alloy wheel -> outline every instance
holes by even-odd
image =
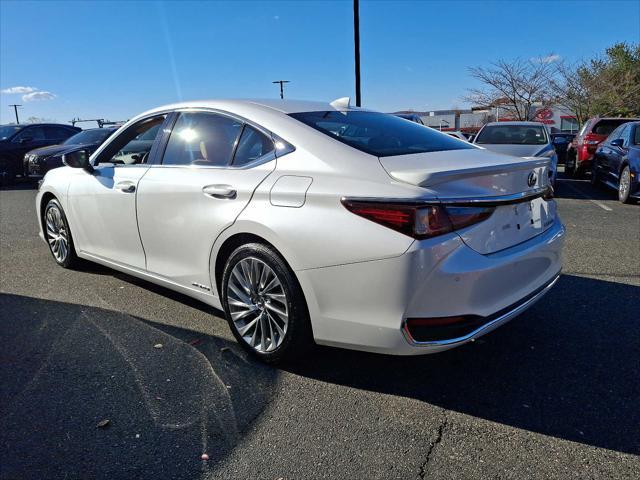
[[[62,213],[57,205],[50,205],[45,214],[46,235],[51,251],[58,263],[63,263],[69,254],[69,234],[62,216]]]
[[[248,257],[239,261],[233,268],[228,281],[226,294],[230,317],[234,327],[245,342],[252,348],[258,352],[270,352],[278,348],[282,343],[286,334],[289,321],[286,293],[280,280],[274,271],[265,262],[254,257]]]
[[[628,167],[624,168],[620,177],[619,186],[619,198],[624,201],[628,196],[629,191],[630,187],[630,171]]]

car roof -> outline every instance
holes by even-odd
[[[484,125],[487,126],[503,125],[506,126],[512,125],[527,126],[545,126],[545,125],[539,122],[527,121],[502,121],[498,122],[490,122]]]
[[[183,108],[208,108],[233,111],[237,109],[245,111],[249,111],[253,110],[257,112],[266,110],[277,111],[285,114],[316,111],[357,111],[366,110],[359,107],[351,106],[346,107],[333,105],[329,102],[311,101],[304,100],[260,99],[211,99],[209,100],[200,100],[183,102],[166,105],[152,109],[140,115],[141,116],[152,114],[158,112]]]

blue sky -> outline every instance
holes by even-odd
[[[0,94],[0,124],[14,120],[10,103],[21,103],[20,118],[37,117],[67,122],[71,117],[125,119],[149,108],[182,99],[217,98],[276,98],[278,91],[271,81],[283,78],[291,81],[284,94],[290,98],[330,100],[343,96],[354,97],[352,1],[230,2],[67,2],[49,1],[27,2],[0,0],[0,90],[30,86],[34,92]],[[404,109],[427,110],[465,106],[466,89],[475,85],[466,69],[501,58],[529,58],[555,54],[571,61],[596,55],[617,41],[640,42],[640,1],[516,1],[506,2],[446,1],[389,2],[361,0],[361,41],[363,106],[386,111]]]

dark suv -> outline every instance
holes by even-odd
[[[25,153],[33,149],[61,143],[74,134],[78,133],[81,129],[73,126],[60,124],[36,123],[38,124],[0,125],[0,182],[11,184],[15,181],[16,175],[24,175],[24,169],[23,160]]]

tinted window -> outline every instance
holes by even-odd
[[[248,164],[265,155],[274,151],[274,143],[270,138],[248,125],[246,125],[243,131],[234,157],[233,164],[235,166],[240,166]]]
[[[624,126],[619,126],[614,130],[613,130],[607,139],[608,141],[609,142],[618,138],[620,138],[620,135],[619,135],[623,129]]]
[[[636,124],[635,126],[634,143],[636,145],[640,145],[640,124]]]
[[[379,157],[438,151],[474,148],[440,133],[434,130],[392,115],[374,112],[350,111],[346,112],[330,111],[292,113],[290,116],[331,137],[354,148]]]
[[[62,127],[50,126],[46,126],[45,129],[45,134],[48,140],[62,140],[67,138],[73,135],[74,131]]]
[[[0,140],[4,140],[8,138],[12,135],[19,131],[22,127],[20,126],[0,126]]]
[[[228,117],[210,113],[195,112],[197,113],[181,113],[173,128],[163,159],[163,165],[183,165],[224,166],[229,165],[242,127],[242,123]]]
[[[544,128],[543,126],[533,125],[488,125],[483,128],[474,142],[478,144],[511,144],[534,145],[543,145],[548,143]]]
[[[597,122],[597,123],[593,128],[592,133],[600,135],[608,136],[620,125],[629,121],[624,119],[614,119],[612,120],[601,120]]]
[[[78,133],[68,138],[63,144],[67,145],[84,144],[97,144],[101,143],[112,134],[116,130],[109,129],[105,129],[101,128],[97,129],[86,130]]]
[[[44,129],[41,127],[31,127],[25,129],[20,133],[14,137],[14,141],[20,141],[21,139],[25,139],[29,138],[33,141],[40,141],[45,139]]]
[[[110,143],[100,155],[99,159],[99,163],[108,162],[119,164],[133,164],[146,163],[154,141],[165,119],[163,115],[136,123],[120,134]]]

